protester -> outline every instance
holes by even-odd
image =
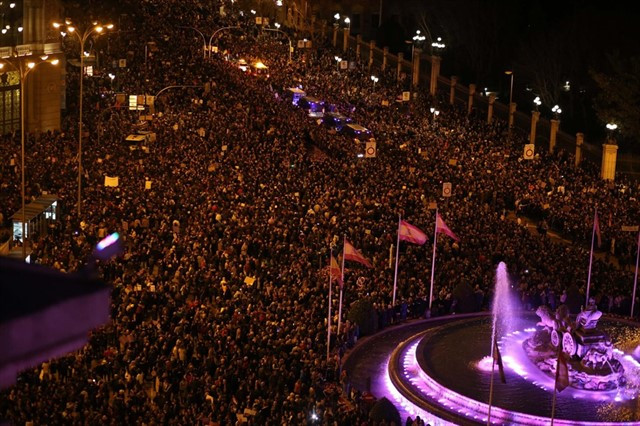
[[[468,285],[477,306],[490,307],[495,264],[506,261],[526,310],[563,301],[563,292],[574,284],[584,292],[593,209],[598,206],[603,242],[615,241],[615,253],[627,262],[634,250],[633,239],[617,230],[638,217],[637,184],[602,182],[588,165],[575,168],[569,154],[539,155],[535,161],[522,161],[523,137],[506,138],[504,123],[489,125],[422,93],[407,108],[394,102],[403,87],[390,71],[378,72],[381,81],[373,89],[366,63],[356,63],[353,70],[337,71],[332,48],[316,36],[317,49],[297,53],[289,64],[287,42],[264,34],[230,2],[216,2],[217,9],[197,0],[149,0],[142,2],[124,1],[122,7],[129,11],[130,28],[101,41],[102,61],[107,64],[128,56],[126,72],[107,66],[103,73],[115,71],[118,90],[128,94],[155,94],[167,86],[190,86],[167,91],[155,99],[156,118],[144,127],[156,133],[157,141],[130,146],[123,140],[136,129],[138,113],[112,107],[116,99],[110,78],[87,79],[84,90],[89,138],[84,140],[82,216],[77,216],[77,117],[67,116],[63,132],[49,132],[27,138],[27,200],[46,192],[57,194],[65,210],[54,231],[33,237],[33,260],[68,272],[83,269],[100,237],[118,231],[126,247],[123,258],[98,264],[99,275],[112,286],[112,323],[94,332],[88,345],[78,352],[23,373],[13,388],[0,394],[0,417],[18,423],[203,424],[306,424],[316,414],[323,424],[361,424],[367,421],[368,407],[340,372],[340,357],[357,341],[360,330],[345,318],[353,301],[368,297],[376,307],[381,327],[427,315],[432,247],[401,243],[397,306],[390,305],[394,278],[388,252],[396,240],[398,214],[433,237],[435,214],[432,202],[461,241],[442,235],[438,241],[432,316],[452,313],[460,306],[453,293],[458,284]],[[285,98],[286,88],[298,85],[371,130],[377,142],[377,158],[358,158],[364,146],[315,122]],[[337,337],[337,299],[333,301],[331,356],[326,359],[328,277],[326,271],[330,250],[338,257],[345,235],[374,266],[369,269],[348,261],[345,274],[343,324]],[[602,311],[628,314],[631,272],[597,260],[592,270],[591,291]],[[20,206],[19,136],[5,135],[0,160],[2,183],[1,212],[5,222]],[[574,240],[576,245],[560,245],[506,218],[505,212],[525,204],[520,213],[543,221]],[[242,30],[223,32],[216,40],[220,52],[205,61],[198,33],[183,26],[214,29],[238,25]],[[261,60],[270,67],[268,80],[239,70],[236,59]],[[77,73],[69,72],[69,99],[77,99]],[[158,49],[144,58],[143,41],[154,41]],[[453,196],[441,198],[443,182],[452,182]],[[104,176],[119,177],[118,187],[104,187]],[[428,111],[434,104],[443,112],[437,118]],[[211,13],[224,5],[227,14]]]

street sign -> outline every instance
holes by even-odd
[[[365,154],[365,158],[372,158],[376,157],[377,150],[376,149],[376,142],[374,141],[370,141],[366,142]]]
[[[524,147],[524,151],[523,156],[525,160],[532,160],[534,159],[535,151],[535,145],[533,144],[526,144]]]
[[[445,197],[450,197],[452,194],[452,184],[449,182],[444,182],[443,185],[442,195]]]

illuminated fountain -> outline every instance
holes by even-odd
[[[557,359],[557,354],[561,351],[568,355],[569,360],[568,364],[570,384],[574,388],[598,391],[614,390],[625,386],[626,380],[622,363],[614,355],[614,348],[608,334],[596,326],[602,314],[593,306],[579,314],[574,322],[570,316],[565,305],[561,305],[554,314],[547,306],[542,306],[537,309],[537,314],[541,320],[537,325],[543,328],[536,331],[534,335],[524,341],[523,347],[529,359],[543,371],[555,374]]]
[[[387,391],[408,414],[426,417],[431,424],[488,424],[490,414],[490,424],[549,425],[555,382],[555,372],[559,350],[564,350],[571,358],[569,364],[570,386],[557,394],[554,425],[603,425],[640,424],[640,405],[638,399],[640,364],[632,355],[640,339],[636,323],[600,318],[601,314],[593,306],[572,319],[563,306],[554,313],[544,308],[537,311],[539,318],[530,313],[516,312],[513,308],[506,266],[502,263],[497,267],[493,314],[459,315],[430,326],[398,345],[389,359],[387,370]],[[504,363],[507,383],[494,382],[491,411],[488,404],[491,384],[492,357],[488,356],[495,335]],[[629,347],[626,353],[614,347],[608,334],[627,337]]]

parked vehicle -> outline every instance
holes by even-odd
[[[346,134],[353,138],[361,141],[365,141],[369,140],[373,138],[373,136],[370,130],[360,125],[353,123],[347,123],[342,129],[342,133]]]
[[[301,107],[311,117],[319,118],[323,117],[324,113],[324,102],[316,98],[308,96],[305,96],[299,99],[298,106]]]
[[[350,118],[338,112],[326,112],[323,117],[323,124],[328,127],[332,128],[340,132],[344,126],[352,121]]]

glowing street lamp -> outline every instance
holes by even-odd
[[[337,69],[339,72],[340,63],[342,60],[342,58],[337,56],[334,56],[335,61],[336,59],[337,65]]]
[[[281,26],[282,25],[276,22],[274,25],[278,30]]]
[[[551,111],[554,113],[556,120],[562,112],[561,108],[556,104],[552,109]]]
[[[542,103],[539,96],[535,96],[537,97],[533,100],[533,102],[535,106],[535,109],[537,112],[539,107]]]
[[[615,142],[613,138],[613,135],[616,129],[618,128],[617,124],[613,123],[608,123],[607,122],[606,127],[608,130],[608,137],[609,141],[607,143],[611,144],[615,144]]]
[[[110,30],[114,28],[114,25],[110,23],[104,26],[100,25],[98,22],[94,22],[91,27],[86,28],[84,31],[76,31],[77,28],[73,26],[71,21],[67,19],[64,25],[60,23],[54,22],[52,27],[59,29],[66,26],[67,33],[76,35],[80,43],[80,61],[79,104],[79,117],[78,156],[78,198],[77,202],[78,216],[80,220],[81,212],[81,206],[82,202],[81,198],[82,178],[82,153],[83,113],[83,96],[84,58],[89,55],[85,51],[85,41],[94,33],[99,34],[103,32],[105,28]],[[65,32],[61,31],[61,34]]]
[[[350,23],[351,21],[349,17],[346,17],[344,20],[344,21],[348,26],[349,31],[350,29]]]
[[[26,59],[15,59],[17,60],[0,59],[0,73],[4,68],[6,64],[18,73],[20,85],[20,115],[21,123],[20,127],[21,135],[21,195],[22,213],[21,217],[22,227],[22,258],[26,261],[26,232],[25,197],[25,114],[26,82],[28,74],[39,65],[44,63],[48,63],[55,66],[60,62],[56,59],[47,61],[48,57],[47,55],[40,56],[41,62],[36,62],[32,61],[26,62]]]
[[[373,87],[375,91],[375,84],[379,81],[379,77],[372,75],[371,74],[371,79],[373,82]]]
[[[436,41],[432,42],[431,47],[437,52],[444,50],[446,46],[441,37],[437,37]]]
[[[334,15],[334,19],[337,21],[341,20],[340,19],[340,15],[341,14],[337,13]]]

